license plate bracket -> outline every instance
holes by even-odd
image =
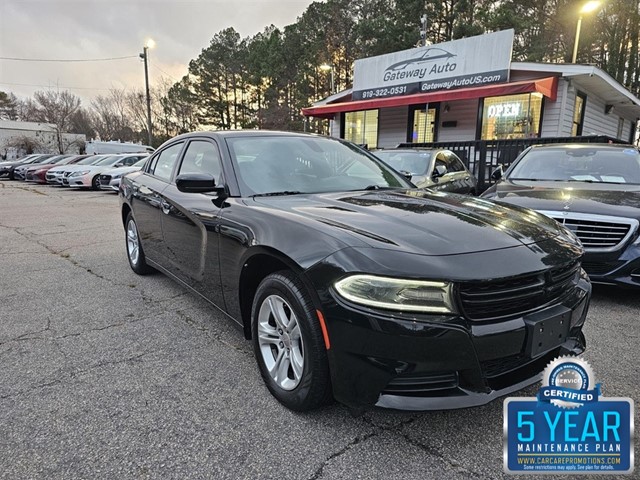
[[[528,315],[524,318],[527,329],[527,355],[531,357],[535,357],[556,347],[565,342],[569,334],[571,317],[571,310],[562,306],[558,306],[552,309]]]

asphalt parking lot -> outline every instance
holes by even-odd
[[[79,191],[0,180],[0,478],[218,478],[351,479],[502,478],[502,401],[467,410],[412,414],[375,410],[354,418],[346,408],[336,404],[310,414],[291,413],[270,396],[260,379],[249,341],[208,304],[160,274],[140,278],[129,269],[124,248],[124,234],[119,217],[117,195],[103,192]],[[589,349],[584,357],[591,363],[605,395],[640,399],[640,351],[639,344],[640,296],[637,292],[597,287],[585,329]],[[522,391],[521,396],[532,396],[538,387]],[[637,407],[634,422],[640,425]]]

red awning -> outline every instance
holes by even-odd
[[[407,105],[422,104],[507,95],[536,92],[540,93],[554,101],[557,97],[557,77],[548,77],[540,79],[515,82],[476,87],[400,96],[336,103],[302,109],[302,115],[323,118],[332,118],[336,113],[357,111]]]

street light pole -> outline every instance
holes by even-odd
[[[572,58],[572,62],[570,63],[576,63],[578,48],[579,40],[580,36],[581,26],[583,16],[581,12],[577,24],[576,33],[573,52]]]
[[[152,40],[149,40],[143,49],[143,53],[139,56],[144,59],[145,80],[146,94],[147,116],[148,143],[149,146],[152,146],[152,139],[153,141],[152,132],[151,109],[151,103],[149,82],[148,69],[148,51],[151,46],[153,46]]]
[[[572,59],[572,63],[576,63],[579,41],[580,37],[582,20],[585,13],[589,13],[595,10],[600,6],[601,2],[600,0],[591,0],[584,4],[579,13],[579,18],[577,24],[576,33],[573,52]]]
[[[330,95],[333,95],[335,92],[334,71],[334,67],[333,64],[323,64],[319,66],[322,71],[329,71],[330,73]]]

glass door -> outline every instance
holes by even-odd
[[[410,107],[410,138],[407,140],[412,143],[424,143],[435,142],[437,139],[437,116],[438,110],[437,105],[429,106],[428,104],[422,107],[418,106]]]

